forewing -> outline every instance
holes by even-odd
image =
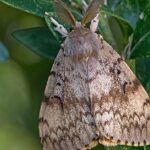
[[[68,9],[65,3],[64,3],[60,0],[56,0],[54,1],[55,5],[55,8],[57,13],[65,23],[67,23],[73,26],[75,26],[76,22],[74,17],[70,11]]]
[[[40,113],[40,121],[39,126],[41,141],[43,145],[43,150],[75,150],[80,149],[88,145],[97,138],[96,134],[94,118],[93,117],[91,111],[89,96],[89,92],[87,86],[87,84],[83,78],[87,75],[87,71],[84,67],[85,64],[75,63],[69,58],[65,52],[61,49],[55,61],[50,74],[45,91],[45,97],[42,103]]]
[[[101,0],[93,0],[90,4],[87,10],[86,11],[84,16],[81,22],[82,24],[86,24],[96,17],[96,16],[99,12],[100,4],[101,4]]]
[[[150,102],[149,97],[142,86],[133,73],[126,64],[114,50],[104,41],[100,54],[98,59],[90,58],[88,62],[88,73],[89,79],[88,79],[92,109],[94,116],[100,140],[99,141],[103,144],[108,146],[113,145],[123,145],[142,146],[150,143]]]

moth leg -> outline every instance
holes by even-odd
[[[100,33],[99,37],[102,42],[104,39],[102,35]]]
[[[98,26],[99,20],[99,14],[97,14],[95,18],[92,20],[90,25],[90,29],[92,32],[96,32]]]
[[[63,37],[66,37],[68,34],[68,32],[65,27],[57,22],[53,17],[49,17],[49,18],[54,25],[56,26],[55,29],[56,31],[60,33]],[[45,12],[45,14],[46,14],[46,13]]]
[[[102,35],[100,33],[99,38],[102,45],[101,44],[101,48],[104,48],[103,42],[104,40]]]
[[[68,34],[68,32],[64,26],[60,24],[52,17],[50,17],[51,22],[56,26],[55,29],[56,31],[60,33],[63,37],[66,37]]]

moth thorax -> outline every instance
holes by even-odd
[[[75,28],[79,28],[83,26],[82,25],[81,22],[76,21],[76,24]]]
[[[65,46],[65,52],[67,56],[72,57],[73,60],[78,61],[86,61],[91,57],[97,57],[99,54],[101,48],[101,44],[97,34],[92,32],[88,29],[83,27],[80,27],[75,29],[70,33],[69,34],[67,38],[66,37],[64,48]]]

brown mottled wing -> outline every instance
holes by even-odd
[[[40,121],[39,126],[41,141],[43,145],[43,150],[75,150],[80,149],[90,144],[93,140],[97,138],[96,135],[95,124],[94,119],[91,112],[89,96],[87,83],[82,79],[87,72],[84,66],[85,64],[75,63],[64,53],[62,49],[61,49],[55,61],[50,74],[45,91],[45,96],[41,106],[40,115]]]
[[[101,4],[101,0],[93,0],[90,4],[81,22],[82,24],[86,24],[96,17],[96,16],[99,12],[100,4]]]
[[[99,59],[90,58],[88,65],[88,71],[89,81],[88,79],[90,94],[92,109],[94,116],[97,128],[97,132],[100,138],[99,142],[105,145],[123,145],[142,146],[150,143],[150,101],[148,95],[133,73],[127,65],[113,49],[104,41],[103,43],[103,47],[100,51]]]
[[[74,17],[70,11],[68,9],[65,3],[64,3],[60,0],[56,0],[54,1],[55,5],[55,8],[57,13],[65,23],[67,23],[73,26],[75,26],[76,22]]]

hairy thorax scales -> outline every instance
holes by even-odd
[[[86,59],[90,57],[97,57],[100,49],[101,48],[101,44],[99,38],[97,34],[92,32],[89,29],[82,27],[75,29],[71,31],[65,41],[65,45],[64,46],[66,55],[70,57],[75,61],[81,61]]]

